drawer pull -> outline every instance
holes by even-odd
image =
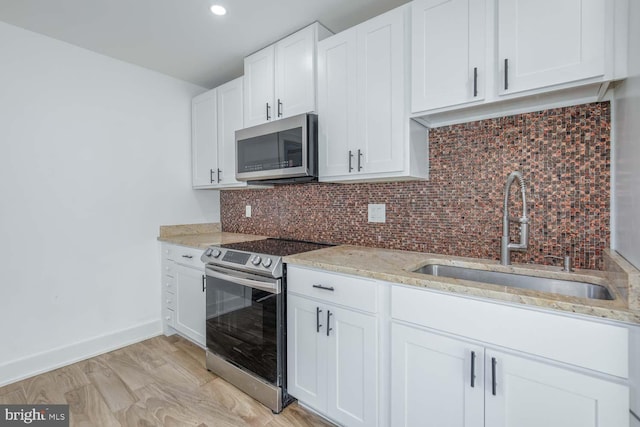
[[[184,258],[192,259],[193,257],[193,255],[182,255],[183,259]]]
[[[334,287],[329,287],[318,284],[313,284],[315,285],[312,285],[313,288],[325,290],[330,291],[334,291]]]
[[[317,333],[319,333],[320,329],[322,326],[320,323],[320,314],[322,311],[318,306],[316,309],[316,325]]]
[[[470,375],[471,375],[470,385],[473,389],[475,385],[475,363],[476,355],[474,351],[472,351],[471,354],[471,371]]]
[[[496,358],[491,358],[492,381],[492,396],[496,396],[497,389],[496,376],[496,367],[497,363]]]

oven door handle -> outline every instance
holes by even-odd
[[[244,286],[259,289],[274,294],[279,294],[281,291],[280,280],[276,279],[272,281],[250,279],[246,277],[240,277],[231,273],[231,271],[226,269],[222,270],[215,267],[207,266],[205,270],[206,271],[206,275],[212,277]]]

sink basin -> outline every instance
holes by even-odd
[[[413,272],[430,275],[467,280],[492,284],[496,285],[520,288],[584,298],[606,300],[613,300],[612,296],[606,287],[597,284],[575,281],[546,278],[520,274],[490,271],[461,267],[437,264],[427,264]]]

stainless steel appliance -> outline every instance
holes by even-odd
[[[305,182],[317,180],[317,114],[303,114],[236,131],[236,180],[257,184],[275,184]]]
[[[277,413],[291,401],[286,391],[286,271],[282,261],[283,256],[324,248],[329,245],[280,239],[264,239],[255,241],[212,246],[205,251],[201,258],[206,265],[206,365],[209,370],[217,374]]]

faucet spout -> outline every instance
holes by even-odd
[[[511,265],[510,256],[512,250],[524,251],[528,249],[529,229],[529,220],[527,214],[526,191],[526,186],[525,181],[522,175],[519,171],[514,171],[508,176],[505,188],[505,193],[503,211],[503,230],[501,242],[501,254],[500,261],[502,265]],[[508,214],[508,209],[510,190],[512,183],[517,179],[520,187],[522,200],[522,216],[519,218],[510,218]],[[509,234],[510,222],[514,221],[520,223],[520,241],[517,243],[511,243]]]

